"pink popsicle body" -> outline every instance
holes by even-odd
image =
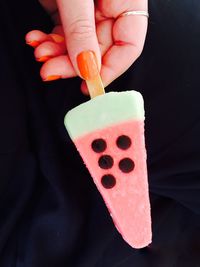
[[[94,130],[88,133],[73,139],[73,140],[95,183],[104,200],[116,227],[126,242],[134,248],[141,248],[146,246],[151,243],[152,234],[151,233],[151,223],[150,206],[148,190],[147,170],[146,165],[146,154],[144,134],[144,120],[140,119],[128,119],[112,124],[109,126]],[[104,141],[104,148],[99,151],[95,151],[93,144],[99,140]],[[122,141],[122,145],[118,144],[119,137],[123,142],[127,137],[130,142],[124,146]],[[113,179],[103,180],[109,176]]]

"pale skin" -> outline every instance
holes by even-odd
[[[148,0],[100,0],[96,1],[90,0],[39,0],[40,3],[51,16],[56,26],[52,29],[52,33],[59,35],[52,35],[36,30],[29,32],[26,36],[26,41],[29,43],[33,42],[37,43],[34,51],[36,59],[40,59],[43,63],[40,74],[43,80],[46,80],[50,75],[59,78],[70,78],[80,75],[77,65],[76,58],[79,53],[85,50],[91,50],[95,52],[104,86],[108,85],[128,69],[140,55],[143,49],[146,35],[148,21],[145,16],[138,16],[118,17],[121,13],[132,10],[148,10]],[[81,85],[81,89],[83,93],[87,93],[87,88],[84,80]],[[58,38],[61,36],[65,38]]]

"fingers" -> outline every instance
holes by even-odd
[[[135,16],[119,17],[119,15],[126,11],[135,10],[142,10],[147,11],[148,7],[148,1],[146,0],[125,1],[113,0],[105,0],[103,1],[97,1],[97,9],[107,18],[114,18],[115,22],[113,26],[113,30],[112,34],[113,40],[113,44],[103,57],[102,61],[102,65],[101,74],[103,81],[104,85],[106,86],[123,73],[131,66],[141,53],[144,45],[144,41],[146,36],[147,26],[147,18],[143,16]],[[99,17],[99,21],[103,18]],[[81,87],[84,88],[84,83]]]
[[[25,39],[26,39],[26,43],[35,48],[35,52],[34,52],[36,60],[40,62],[44,62],[53,57],[55,57],[66,53],[66,46],[64,40],[62,27],[58,26],[57,26],[53,29],[53,33],[47,34],[41,31],[37,30],[30,31],[26,36]]]
[[[76,73],[72,70],[72,66],[67,55],[63,57],[59,57],[57,56],[63,55],[67,53],[65,43],[66,42],[56,43],[53,41],[45,41],[50,39],[50,37],[54,36],[54,32],[59,38],[60,34],[62,39],[63,34],[63,30],[61,26],[57,26],[53,29],[53,33],[48,35],[42,32],[38,31],[34,31],[30,32],[27,36],[29,41],[33,41],[33,39],[37,39],[39,44],[35,49],[34,53],[37,61],[42,62],[49,61],[43,65],[41,71],[41,78],[45,81],[55,80],[61,78],[74,77]],[[97,28],[98,40],[102,56],[107,51],[112,44],[112,25],[113,23],[111,19],[107,21],[103,21],[96,26]],[[87,87],[85,84],[83,91],[87,94]],[[52,60],[53,57],[58,57],[58,58]],[[42,39],[44,41],[42,44]]]
[[[144,44],[147,28],[147,18],[143,16],[136,16],[118,17],[122,12],[130,10],[147,10],[147,0],[137,1],[133,3],[133,8],[129,5],[128,9],[124,7],[119,8],[114,0],[112,6],[101,6],[101,12],[106,14],[106,16],[99,16],[96,25],[94,19],[94,5],[92,0],[87,1],[77,0],[73,1],[73,6],[71,0],[57,0],[63,26],[64,32],[60,26],[55,27],[52,34],[48,34],[38,31],[33,31],[27,34],[26,39],[27,43],[35,47],[35,55],[38,60],[43,62],[48,61],[42,66],[41,75],[44,80],[73,77],[77,74],[81,76],[77,66],[76,58],[79,53],[86,50],[91,50],[95,52],[104,86],[109,84],[127,70],[141,54]],[[87,93],[87,87],[83,81],[81,88],[84,93]],[[113,1],[107,0],[98,3],[106,3],[111,4]],[[101,63],[101,54],[102,56],[102,66],[100,69]],[[123,5],[127,5],[125,0]],[[65,42],[63,37],[65,35]],[[68,54],[65,56],[61,55]]]
[[[40,74],[43,80],[46,81],[55,80],[61,78],[69,78],[77,76],[77,74],[76,74],[69,58],[67,55],[63,55],[50,59],[46,62],[45,62],[41,68]]]
[[[113,20],[111,19],[109,20],[105,20],[101,22],[96,25],[96,31],[97,33],[99,46],[101,51],[101,55],[103,56],[111,46],[113,42],[112,36],[112,32]]]
[[[40,62],[44,62],[48,60],[50,58],[58,56],[66,53],[66,47],[64,43],[60,44],[54,42],[46,41],[41,44],[36,48],[34,53],[35,55],[36,60]]]
[[[42,43],[46,41],[52,41],[57,43],[61,43],[64,42],[64,38],[62,34],[62,29],[59,28],[61,27],[55,27],[53,33],[49,34],[44,33],[44,32],[38,30],[34,30],[27,33],[25,37],[26,43],[31,46],[35,48],[36,47]]]
[[[63,55],[67,53],[65,43],[66,42],[56,43],[53,41],[45,41],[51,39],[55,32],[57,39],[60,35],[61,39],[64,34],[63,32],[63,28],[59,26],[55,26],[52,34],[46,34],[40,31],[32,31],[26,35],[26,40],[30,41],[37,40],[38,44],[36,48],[34,53],[37,61],[41,62],[45,62],[54,57],[59,57],[57,56]],[[66,55],[65,57],[60,57],[42,65],[41,74],[42,79],[46,81],[55,80],[61,78],[74,77],[75,74],[74,70],[71,70],[72,66],[69,61],[69,57],[68,59]],[[103,56],[112,44],[112,27],[113,23],[112,18],[111,20],[103,21],[97,24],[96,27],[98,38],[99,46]],[[83,91],[87,94],[87,87],[85,84]],[[47,77],[51,77],[48,80]]]
[[[104,55],[103,53],[102,62],[101,75],[104,86],[108,86],[111,82],[117,78],[127,70],[134,62],[140,55],[143,49],[147,28],[147,18],[143,16],[130,16],[126,17],[121,17],[116,20],[113,26],[112,34],[113,40],[112,39],[113,44],[109,48],[105,45],[106,51]],[[81,89],[84,94],[88,94],[86,83],[83,81],[81,85]],[[104,37],[102,34],[102,42],[105,43]]]
[[[68,78],[75,77],[76,74],[68,56],[63,54],[67,53],[66,49],[66,45],[64,41],[63,32],[62,27],[57,26],[53,29],[53,33],[49,34],[36,30],[32,31],[27,34],[25,39],[27,43],[35,48],[34,53],[37,61],[41,62],[45,62],[41,68],[40,75],[44,81],[49,81],[56,80],[62,78]]]
[[[134,62],[140,55],[143,49],[147,28],[147,18],[143,16],[129,16],[127,17],[121,17],[117,19],[113,27],[113,40],[114,44],[107,52],[104,56],[102,60],[102,64],[101,75],[105,87],[127,70]]]
[[[73,66],[77,74],[81,76],[78,68],[76,60],[78,55],[83,51],[90,50],[94,51],[96,55],[99,68],[100,70],[101,60],[101,56],[95,29],[94,9],[94,5],[93,0],[89,0],[85,1],[81,0],[73,0],[73,4],[71,0],[57,0],[57,2],[62,23],[65,34],[66,44],[69,56]]]
[[[36,47],[41,43],[47,40],[48,39],[48,35],[47,34],[42,32],[42,31],[37,30],[33,30],[33,31],[28,32],[25,37],[26,43],[31,46],[34,47]]]

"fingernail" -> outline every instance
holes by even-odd
[[[64,37],[60,36],[62,35],[54,34],[50,34],[50,35],[55,42],[60,43],[64,41]]]
[[[27,42],[25,43],[35,48],[36,47],[41,43],[37,41],[29,41],[31,42]]]
[[[39,58],[37,58],[35,59],[39,62],[45,62],[51,58],[51,56],[43,56]]]
[[[46,82],[47,81],[51,81],[60,79],[62,77],[59,75],[51,75],[46,78],[42,80]]]
[[[77,62],[80,73],[83,79],[88,80],[90,80],[97,76],[97,75],[99,72],[98,68],[97,61],[95,54],[93,51],[83,51],[85,52],[81,52],[77,57]]]

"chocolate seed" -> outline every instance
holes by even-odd
[[[103,150],[104,152],[107,146],[106,141],[103,139],[95,139],[92,143],[91,145],[94,152],[99,153],[103,152]]]
[[[103,169],[108,169],[112,168],[114,162],[112,157],[108,155],[104,155],[100,157],[98,162],[99,166]]]
[[[116,182],[116,180],[114,176],[110,174],[106,174],[108,175],[104,175],[101,180],[102,186],[103,184],[104,188],[109,189],[113,188],[115,186]]]
[[[123,150],[124,150],[128,149],[131,145],[131,143],[132,143],[130,138],[129,137],[125,135],[122,135],[118,137],[116,142],[118,147]]]
[[[135,166],[134,162],[129,158],[126,158],[122,159],[119,163],[119,167],[122,172],[127,173],[131,172],[134,168]]]

